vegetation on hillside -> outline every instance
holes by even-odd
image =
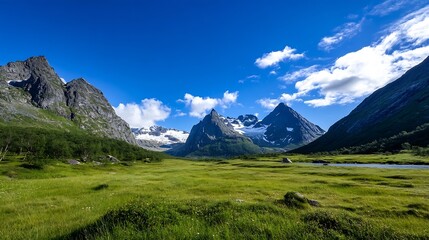
[[[72,131],[68,132],[63,130],[54,130],[45,128],[10,126],[4,126],[0,125],[0,157],[8,155],[17,155],[22,156],[24,160],[36,163],[40,163],[47,159],[60,159],[75,158],[86,161],[99,161],[100,157],[105,157],[107,154],[113,156],[120,160],[132,161],[137,160],[146,160],[157,161],[166,156],[164,154],[146,150],[123,141],[95,136],[82,131]]]
[[[398,134],[388,138],[379,139],[363,145],[345,148],[342,148],[336,151],[332,151],[331,153],[348,154],[358,154],[381,153],[386,152],[397,153],[402,150],[412,150],[415,154],[420,155],[429,155],[429,151],[427,148],[429,144],[429,123],[419,126],[413,130],[408,132],[404,131]]]
[[[228,138],[224,137],[213,143],[206,145],[195,151],[187,155],[187,157],[202,157],[206,156],[217,157],[228,157],[235,156],[243,154],[256,154],[261,152],[260,148],[245,138]]]

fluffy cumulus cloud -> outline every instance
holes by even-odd
[[[360,30],[364,19],[363,19],[359,22],[348,22],[341,26],[336,29],[335,30],[336,33],[332,36],[327,36],[322,38],[318,45],[319,47],[320,48],[326,51],[332,50],[334,46],[338,44],[344,40],[352,37],[356,35]]]
[[[263,98],[265,99],[261,99],[257,100],[257,103],[261,105],[263,107],[267,109],[274,109],[280,102],[280,100],[279,99]]]
[[[287,82],[294,81],[307,77],[316,71],[318,66],[317,65],[313,65],[313,66],[308,67],[289,73],[285,74],[285,75],[280,77],[279,79],[284,81]]]
[[[114,107],[115,112],[123,119],[133,128],[149,127],[155,125],[157,121],[162,121],[168,118],[172,110],[160,101],[156,99],[150,98],[152,99],[143,99],[140,104],[133,103],[129,103],[125,104],[120,103],[118,107]]]
[[[396,79],[412,67],[424,60],[429,54],[429,5],[406,16],[395,23],[385,31],[385,35],[378,41],[357,51],[349,53],[337,59],[331,66],[324,68],[310,67],[309,69],[301,70],[287,74],[282,79],[286,81],[295,81],[295,87],[297,91],[293,94],[284,94],[276,99],[264,99],[259,102],[262,106],[271,107],[273,102],[278,101],[299,101],[305,98],[305,103],[311,106],[317,107],[326,106],[334,104],[346,104],[368,95],[392,81]],[[317,93],[321,97],[311,99],[312,93]]]
[[[296,60],[304,57],[304,53],[295,53],[297,49],[294,49],[288,46],[286,46],[283,50],[270,52],[265,54],[261,57],[257,59],[256,59],[255,63],[257,67],[262,68],[266,68],[271,66],[275,66],[279,63],[283,61],[290,60]]]
[[[274,109],[278,104],[282,102],[287,104],[287,105],[291,106],[293,102],[302,101],[302,99],[298,98],[302,95],[300,93],[296,93],[292,94],[283,93],[279,98],[266,98],[257,100],[257,103],[261,105],[262,107],[267,109],[270,110]]]
[[[189,115],[193,117],[201,118],[205,116],[207,112],[216,107],[219,106],[223,108],[228,108],[231,104],[236,103],[238,96],[238,92],[233,92],[225,91],[222,98],[216,98],[206,97],[194,96],[188,93],[185,94],[184,99],[180,99],[177,101],[185,103],[186,106],[190,108]]]

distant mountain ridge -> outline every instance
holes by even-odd
[[[166,151],[179,146],[180,145],[185,143],[187,138],[188,138],[189,134],[188,132],[170,128],[166,128],[159,126],[153,126],[149,127],[137,128],[132,128],[132,131],[137,141],[138,145],[142,147],[150,150],[159,151]]]
[[[12,123],[33,126],[37,124],[41,126],[60,128],[72,128],[76,126],[82,129],[101,136],[123,140],[136,145],[136,141],[127,123],[116,115],[115,111],[104,96],[102,92],[97,89],[81,78],[73,80],[65,84],[54,71],[44,56],[39,57],[32,57],[24,61],[12,62],[0,67],[0,121],[6,123]]]
[[[260,153],[266,151],[282,151],[295,148],[303,145],[323,135],[324,131],[319,127],[311,123],[285,104],[281,103],[266,117],[261,121],[254,115],[249,114],[245,115],[241,115],[237,118],[226,117],[219,115],[214,109],[201,121],[193,127],[184,145],[176,149],[170,151],[171,154],[182,156],[232,156],[236,155]]]
[[[376,91],[368,97],[360,104],[348,115],[331,126],[327,133],[315,141],[294,151],[305,153],[311,152],[330,151],[346,147],[362,145],[378,139],[387,138],[391,137],[403,131],[409,132],[415,130],[417,127],[429,122],[429,56],[423,62],[409,70],[405,74],[395,81]]]

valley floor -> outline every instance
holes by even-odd
[[[140,163],[93,166],[88,164],[74,166],[59,162],[49,164],[40,169],[26,169],[17,161],[0,161],[0,239],[138,239],[232,239],[324,239],[328,238],[365,239],[429,239],[429,170],[350,168],[296,164],[282,164],[278,157],[249,160],[197,161],[170,159],[157,163]],[[320,203],[320,207],[289,208],[282,202],[284,194],[295,191]],[[376,159],[380,162],[386,161],[383,155],[331,156],[331,161],[354,162],[364,159]],[[404,162],[415,157],[407,154],[390,156]],[[292,160],[312,160],[309,156],[290,156]]]

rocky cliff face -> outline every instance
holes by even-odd
[[[390,137],[403,131],[410,131],[421,125],[429,122],[429,57],[421,63],[408,71],[401,77],[395,81],[376,91],[368,97],[360,104],[347,116],[335,123],[324,136],[304,147],[296,150],[299,152],[309,152],[328,151],[346,147],[362,145],[378,139]]]
[[[239,121],[246,127],[252,126],[256,124],[259,120],[258,120],[257,116],[249,114],[244,114],[246,115],[240,115],[238,118]]]
[[[117,115],[101,91],[91,85],[85,80],[83,78],[79,78],[67,83],[65,87],[66,89],[65,95],[67,101],[67,105],[70,109],[70,119],[76,123],[80,128],[85,129],[98,134],[117,139],[122,139],[132,143],[136,143],[135,139],[127,123],[119,117]]]
[[[0,67],[0,74],[10,85],[24,89],[24,91],[30,94],[32,103],[39,108],[50,110],[64,117],[69,117],[69,112],[66,104],[66,99],[64,95],[64,84],[44,57],[32,57],[25,61],[21,61],[9,63],[5,66]]]
[[[137,144],[127,123],[117,116],[111,106],[100,91],[82,79],[78,79],[65,84],[61,80],[54,70],[48,63],[45,57],[32,57],[25,61],[12,62],[4,66],[0,66],[0,120],[10,122],[25,124],[38,124],[44,126],[50,126],[64,128],[71,127],[75,125],[92,133],[107,137],[124,140],[130,143]]]

